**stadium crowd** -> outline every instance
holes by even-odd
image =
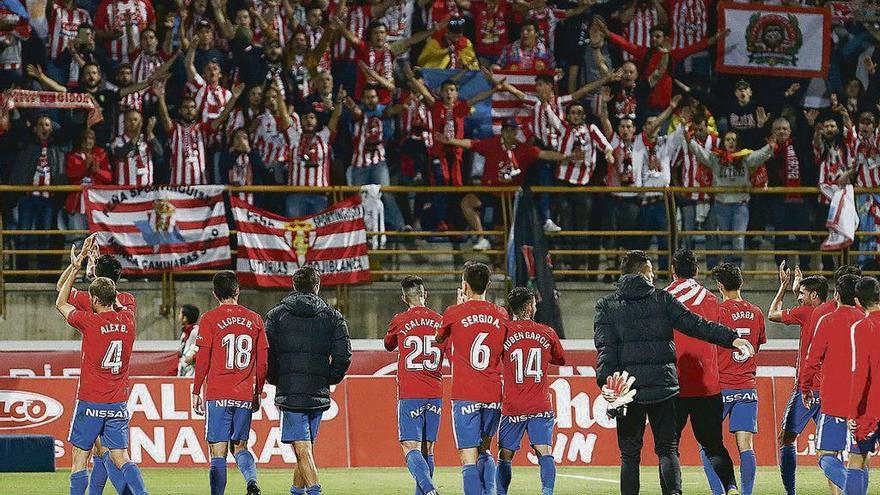
[[[716,29],[716,2],[709,0],[554,1],[536,0],[373,0],[363,3],[322,0],[199,0],[153,3],[149,0],[48,0],[48,34],[41,36],[16,0],[5,0],[0,18],[0,82],[4,103],[0,118],[0,167],[4,184],[112,184],[135,187],[157,184],[407,185],[722,186],[821,186],[818,195],[681,194],[677,199],[679,221],[684,230],[823,230],[833,190],[847,183],[875,188],[880,180],[877,126],[880,52],[874,49],[880,34],[874,24],[852,20],[833,24],[831,65],[826,80],[720,74],[713,72],[714,47],[727,33]],[[663,229],[668,221],[661,193],[622,192],[607,194],[539,194],[535,203],[546,231]],[[498,200],[492,195],[383,195],[388,230],[474,229],[474,249],[490,249],[490,240],[479,235]],[[4,226],[21,229],[87,228],[82,195],[35,192],[4,196]],[[464,123],[476,104],[497,92],[525,102],[526,112],[504,120],[495,136],[477,140]],[[284,197],[247,193],[246,200],[291,217],[316,213],[329,204],[326,195],[297,193]],[[459,96],[460,72],[432,86],[423,73],[430,69],[480,70],[490,89],[465,99]],[[868,193],[857,198],[862,230],[873,231],[880,198]],[[709,243],[734,254],[746,248],[745,236],[708,236]],[[525,93],[503,75],[511,70],[535,73],[534,92]],[[21,236],[13,241],[19,249],[44,248],[63,241],[44,236]],[[778,250],[804,247],[806,239],[780,235],[769,239]],[[645,246],[644,238],[589,241],[626,249]],[[37,106],[16,89],[91,95],[41,96]],[[873,238],[863,238],[861,249],[877,249]],[[808,256],[799,265],[809,270]]]

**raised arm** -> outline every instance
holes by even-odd
[[[470,149],[474,142],[474,140],[468,139],[464,139],[448,138],[444,133],[434,132],[434,140],[442,144],[445,144],[466,149]]]
[[[607,139],[612,139],[614,133],[613,128],[608,115],[608,103],[610,100],[610,90],[607,94],[603,91],[599,95],[600,101],[598,107],[599,114],[598,116],[601,126],[602,131]]]
[[[783,303],[785,295],[791,275],[790,270],[786,268],[786,262],[784,260],[779,266],[779,271],[778,275],[780,284],[776,294],[774,297],[768,310],[767,316],[770,321],[781,323],[783,318],[782,316],[783,310]]]
[[[404,65],[404,73],[407,80],[412,86],[422,97],[426,105],[431,106],[436,102],[436,100],[428,88],[420,81],[416,78],[409,64],[408,63]]]
[[[53,79],[47,76],[39,65],[29,65],[25,68],[27,75],[36,80],[46,90],[58,92],[67,92],[67,88]]]
[[[71,260],[71,265],[63,271],[58,283],[60,287],[55,305],[60,314],[67,320],[70,313],[76,308],[68,302],[71,290],[79,270],[95,243],[96,239],[94,235],[87,238],[82,247],[79,254],[76,258]]]
[[[231,91],[232,95],[226,103],[220,115],[210,123],[211,128],[215,131],[219,130],[225,123],[229,115],[234,108],[237,101],[244,89],[244,83],[239,83],[234,85]]]
[[[332,28],[341,34],[345,39],[349,41],[352,45],[357,46],[361,45],[363,41],[348,29],[342,19],[335,15],[330,17],[330,24]]]
[[[167,134],[173,127],[173,123],[170,116],[165,98],[165,87],[163,82],[155,82],[153,85],[153,93],[157,96],[158,116],[163,128]]]
[[[654,131],[668,119],[681,101],[682,97],[681,95],[674,95],[671,99],[669,104],[665,110],[654,120],[652,124],[645,124],[643,128],[643,132],[649,135],[653,135]]]
[[[334,107],[329,120],[327,126],[331,133],[335,133],[342,113],[343,103],[347,97],[347,93],[344,87],[340,86]]]
[[[610,82],[621,80],[624,71],[620,68],[615,71],[607,73],[600,78],[588,83],[570,94],[573,100],[579,100]]]
[[[395,87],[393,80],[384,77],[377,72],[372,68],[367,65],[363,60],[359,60],[357,64],[359,68],[368,78],[373,80],[381,86],[389,91],[393,91]]]
[[[192,81],[196,79],[197,75],[198,75],[194,65],[195,53],[196,47],[196,43],[190,40],[190,42],[185,54],[184,65],[188,81]]]

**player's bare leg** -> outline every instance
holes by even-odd
[[[848,456],[847,475],[845,493],[848,495],[866,495],[868,486],[868,468],[869,458],[867,453],[863,454],[850,452]]]
[[[126,449],[111,449],[109,455],[110,460],[116,468],[120,470],[129,489],[133,495],[148,495],[142,475],[137,465],[130,460]]]
[[[426,452],[430,452],[433,456],[433,443],[416,441],[405,440],[400,442],[406,461],[409,470],[416,482],[416,495],[434,495],[438,493],[433,483],[432,478],[433,470],[427,461],[428,455]]]
[[[91,450],[83,450],[71,445],[72,455],[72,462],[70,480],[70,495],[84,495],[88,486],[89,481],[87,467]]]
[[[745,431],[736,431],[735,436],[737,445],[740,455],[740,467],[741,475],[742,495],[752,495],[756,474],[756,459],[753,446],[753,433]]]
[[[313,455],[313,443],[310,441],[294,441],[293,448],[301,478],[301,484],[296,486],[302,488],[306,488],[308,495],[317,495],[320,491],[317,470]],[[293,483],[296,485],[296,478]]]
[[[479,454],[479,447],[458,449],[459,457],[462,465],[463,485],[465,495],[479,495],[483,493],[483,487],[480,477],[480,473],[477,468],[477,462]]]
[[[261,493],[257,483],[257,479],[255,461],[252,455],[247,448],[247,441],[233,441],[229,442],[229,446],[237,465],[245,480],[247,485],[247,495],[260,495]]]

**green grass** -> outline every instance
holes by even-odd
[[[326,469],[319,472],[325,495],[412,495],[414,483],[407,470],[403,467],[380,469]],[[559,468],[555,493],[559,495],[589,494],[594,495],[619,494],[618,467]],[[144,476],[150,495],[203,495],[208,493],[208,469],[177,469],[161,468],[144,470]],[[68,493],[68,470],[61,470],[55,473],[13,474],[4,473],[0,478],[0,494],[33,495],[55,495]],[[826,480],[817,467],[801,466],[798,472],[798,494],[803,495],[829,494]],[[289,493],[291,471],[279,469],[265,469],[258,472],[264,495],[284,495]],[[510,495],[534,495],[540,491],[537,468],[515,468]],[[778,470],[774,468],[760,468],[754,493],[758,495],[783,495]],[[452,468],[442,468],[434,476],[443,495],[462,494],[460,470]],[[687,467],[683,471],[684,492],[691,494],[709,494],[702,468]],[[648,495],[659,494],[656,466],[642,469],[642,494]],[[230,466],[227,495],[244,495],[244,484],[234,466]],[[869,493],[876,493],[880,488],[880,475],[874,475]],[[105,488],[105,494],[115,493],[109,483]]]

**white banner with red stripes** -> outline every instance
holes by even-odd
[[[334,204],[322,212],[315,215],[292,219],[283,217],[257,208],[235,197],[231,198],[233,214],[238,230],[238,245],[236,270],[242,285],[291,288],[293,274],[300,266],[311,265],[321,273],[322,285],[353,284],[368,281],[370,277],[366,227],[360,195]]]
[[[492,129],[495,134],[500,133],[501,125],[507,119],[514,118],[520,123],[520,127],[527,138],[529,134],[529,123],[533,109],[533,104],[528,101],[522,101],[507,92],[495,92],[492,97],[491,107]],[[492,72],[496,80],[506,79],[507,82],[528,95],[535,95],[535,77],[541,72],[531,71],[499,71]]]
[[[86,188],[86,213],[91,231],[99,232],[98,242],[102,252],[116,255],[126,272],[145,273],[202,269],[208,267],[229,265],[231,261],[230,240],[223,199],[223,186],[159,186],[134,189],[121,189],[117,186]]]

